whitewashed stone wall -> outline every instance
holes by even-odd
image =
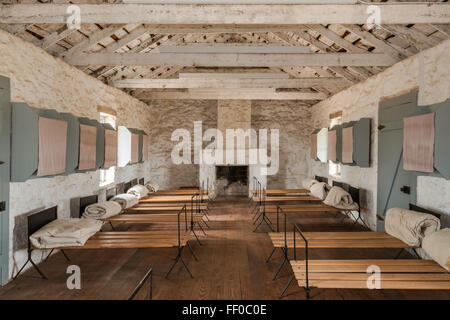
[[[252,116],[251,120],[252,126],[255,130],[264,129],[268,129],[268,155],[270,155],[270,129],[279,129],[280,142],[279,151],[279,172],[275,175],[271,175],[267,177],[267,188],[297,188],[301,185],[301,181],[307,177],[309,169],[309,135],[312,130],[311,121],[311,108],[303,105],[295,101],[274,101],[254,100],[252,103]]]
[[[33,107],[44,109],[54,109],[60,112],[68,112],[80,117],[86,117],[99,120],[98,106],[113,108],[117,113],[117,125],[121,125],[144,130],[149,134],[154,120],[152,109],[147,105],[119,90],[108,86],[60,60],[48,54],[43,50],[8,33],[0,30],[0,74],[11,79],[11,101],[16,102],[24,102]],[[58,205],[58,212],[60,217],[69,217],[70,199],[76,197],[99,193],[102,200],[105,196],[105,189],[99,189],[99,171],[51,178],[42,178],[29,180],[23,183],[11,183],[10,188],[10,275],[20,267],[26,259],[26,251],[18,248],[26,243],[26,215],[30,212]],[[149,162],[116,169],[115,182],[122,182],[141,177],[150,178]],[[47,253],[35,253],[35,261],[40,262],[40,256]]]
[[[376,225],[377,169],[377,157],[378,143],[376,129],[378,125],[378,106],[380,99],[397,96],[419,89],[419,105],[433,104],[444,101],[450,97],[450,63],[449,65],[450,39],[436,46],[396,64],[382,72],[331,97],[312,107],[312,124],[314,128],[329,127],[329,115],[337,111],[343,110],[343,122],[357,120],[363,117],[372,117],[371,152],[371,168],[364,168],[343,166],[341,180],[354,186],[365,189],[367,198],[364,204],[365,209],[363,213],[365,221],[374,229]],[[449,203],[441,200],[443,195],[447,200],[450,196],[449,189],[450,181],[441,178],[437,184],[435,179],[425,178],[419,178],[419,190],[428,190],[427,194],[419,196],[418,203],[427,207],[449,213],[450,209]],[[328,176],[328,165],[313,161],[309,159],[310,167],[310,176],[315,174]]]
[[[203,132],[209,128],[217,128],[217,100],[154,100],[149,103],[154,113],[155,124],[150,131],[151,141],[150,148],[150,171],[151,179],[159,185],[160,189],[166,189],[177,188],[183,186],[194,186],[199,184],[199,165],[194,163],[193,148],[194,142],[194,121],[203,121]],[[185,129],[190,132],[192,149],[191,164],[183,164],[177,165],[172,162],[171,157],[172,148],[178,143],[171,140],[172,132],[177,129]],[[203,148],[206,147],[207,143],[203,143]]]

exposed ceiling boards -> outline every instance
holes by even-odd
[[[144,4],[106,4],[98,0],[77,0],[82,11],[81,30],[68,30],[65,24],[67,4],[62,0],[45,3],[29,0],[22,4],[3,5],[0,11],[0,28],[15,34],[76,66],[85,72],[142,100],[161,99],[214,99],[234,97],[253,99],[285,99],[302,100],[301,104],[311,105],[354,84],[382,71],[392,64],[433,46],[450,37],[450,4],[437,1],[427,3],[371,1],[381,9],[382,29],[371,29],[365,24],[367,19],[367,5],[354,0],[162,0],[132,0]],[[5,4],[14,3],[9,0],[0,0]]]

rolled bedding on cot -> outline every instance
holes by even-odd
[[[391,208],[386,212],[385,223],[385,229],[387,233],[401,240],[411,246],[420,246],[424,237],[440,229],[440,220],[436,217],[430,214],[398,208]]]
[[[134,206],[135,205],[139,203],[139,199],[137,197],[132,194],[119,194],[112,198],[110,201],[114,201],[120,204],[123,210]]]
[[[139,199],[140,199],[148,195],[149,191],[144,185],[139,185],[139,184],[130,188],[127,192],[127,194],[131,194],[135,196]]]
[[[450,271],[450,228],[446,228],[429,234],[425,236],[422,242],[422,247],[426,254],[435,261],[448,271]]]
[[[309,178],[305,179],[303,179],[302,184],[304,188],[310,190],[312,186],[313,185],[320,182],[317,181],[317,180]]]
[[[34,233],[30,237],[30,242],[35,248],[42,249],[48,249],[72,246],[83,246],[89,238],[102,229],[103,222],[92,219],[56,219],[46,225]]]
[[[149,193],[154,193],[158,191],[159,190],[159,186],[157,184],[150,181],[146,183],[145,186],[147,189]]]
[[[86,207],[84,212],[83,215],[84,218],[95,219],[103,219],[111,217],[120,214],[122,211],[122,205],[115,201],[107,201],[103,202],[92,204]]]
[[[310,191],[311,191],[311,195],[322,200],[323,200],[327,197],[328,191],[329,191],[331,187],[327,184],[323,182],[319,182],[312,185]]]
[[[328,193],[324,201],[323,202],[328,205],[332,206],[339,209],[350,210],[357,210],[359,209],[359,205],[353,201],[352,197],[351,196],[347,191],[340,187],[334,185]]]

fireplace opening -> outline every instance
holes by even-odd
[[[218,191],[226,195],[244,195],[248,194],[248,166],[216,166],[216,179],[217,183]]]

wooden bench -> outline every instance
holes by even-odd
[[[198,260],[189,244],[192,233],[185,219],[185,226],[181,228],[181,214],[186,210],[184,206],[177,215],[177,231],[128,231],[98,232],[88,239],[83,246],[68,246],[52,248],[48,256],[56,249],[60,250],[69,262],[70,260],[64,250],[106,249],[157,248],[177,248],[177,255],[174,262],[167,273],[165,278],[167,278],[176,264],[181,261],[183,265],[191,277],[193,277],[190,271],[184,261],[181,254],[184,247],[187,246],[196,260]],[[35,232],[51,222],[57,219],[57,208],[56,206],[31,215],[27,217],[28,223],[28,244],[27,249],[28,255],[28,259],[13,278],[15,280],[29,262],[30,262],[39,273],[42,278],[46,279],[46,277],[34,262],[32,258],[32,252],[39,249],[31,245],[29,238]]]
[[[137,204],[130,208],[124,210],[127,211],[134,211],[132,210],[141,211],[146,211],[144,210],[151,211],[179,211],[184,205],[180,204],[166,203],[140,203],[142,204]],[[202,204],[199,204],[200,209],[203,210],[207,209],[208,205],[204,203],[200,203]],[[190,203],[187,203],[186,206],[189,211],[191,206]],[[193,206],[196,207],[195,203]]]
[[[261,197],[254,197],[250,200],[256,203],[254,210],[257,209],[254,214],[253,218],[254,224],[261,218],[260,222],[257,225],[254,230],[254,232],[261,226],[263,222],[269,227],[272,232],[273,230],[271,226],[271,222],[266,215],[266,209],[267,203],[296,202],[308,201],[309,202],[321,202],[322,200],[318,198],[308,195],[301,195],[297,196],[273,196],[269,197],[265,196]]]
[[[298,224],[294,224],[294,232],[291,233],[286,231],[269,233],[269,236],[274,247],[265,262],[269,262],[276,249],[281,249],[283,255],[283,259],[273,278],[275,280],[284,265],[288,260],[288,253],[289,249],[293,250],[295,257],[296,253],[296,249],[304,249],[307,251],[311,249],[376,249],[388,248],[397,249],[401,249],[396,257],[397,259],[404,250],[410,248],[418,255],[415,250],[416,247],[411,246],[396,238],[384,232],[362,231],[364,232],[302,232]]]
[[[130,223],[157,224],[166,227],[172,225],[177,226],[184,221],[186,225],[190,225],[190,229],[200,245],[202,245],[195,231],[195,226],[199,226],[202,232],[206,235],[204,230],[200,223],[203,222],[208,227],[202,216],[206,216],[206,211],[198,208],[198,201],[192,204],[193,210],[190,209],[191,206],[179,205],[168,210],[149,211],[145,209],[143,210],[134,207],[124,210],[124,214],[114,216],[104,219],[99,219],[105,222],[109,223],[112,229],[115,230],[114,223]],[[82,217],[87,206],[97,203],[98,197],[94,195],[80,198],[80,204],[78,218]],[[162,207],[167,209],[169,207]]]
[[[256,222],[261,216],[262,218],[258,226],[265,222],[270,228],[273,231],[269,223],[271,223],[265,214],[270,213],[277,213],[277,232],[279,229],[279,213],[284,214],[285,226],[286,228],[286,214],[311,213],[342,213],[348,216],[352,216],[354,219],[351,229],[360,219],[367,228],[367,225],[361,216],[360,189],[348,185],[348,192],[353,200],[357,205],[357,209],[354,210],[338,208],[324,204],[317,198],[309,196],[293,196],[271,197],[263,197],[259,199],[259,207],[255,214]],[[277,199],[275,198],[290,199],[303,199],[315,202],[317,203],[308,203],[283,205],[277,204],[276,205],[270,204],[266,204],[268,198]],[[359,214],[355,217],[353,212],[357,212]]]
[[[208,195],[208,191],[206,190],[201,190],[203,191],[197,190],[182,189],[179,189],[175,190],[160,190],[156,192],[151,194],[152,195],[190,195],[190,196],[198,194],[207,195]]]
[[[345,249],[350,248],[413,248],[402,241],[384,232],[362,231],[364,232],[303,232],[304,236],[308,239],[308,248],[328,248],[326,249],[341,248]],[[291,232],[286,239],[284,232],[274,232],[268,234],[275,248],[285,248],[285,246],[290,249],[294,248],[294,240]],[[300,235],[296,235],[296,240],[295,242],[296,248],[305,248],[305,243]]]
[[[178,195],[180,196],[172,195],[166,195],[168,196],[160,195],[151,195],[143,198],[139,200],[139,203],[189,203],[191,200],[192,196],[186,195]]]
[[[303,194],[309,194],[310,192],[309,190],[305,189],[268,189],[264,191],[267,195],[284,195]],[[251,193],[254,195],[258,194],[261,191],[255,190],[251,190]]]
[[[295,278],[299,286],[304,288],[307,294],[307,298],[310,299],[310,289],[313,287],[319,288],[348,289],[369,289],[368,283],[369,277],[373,276],[374,267],[379,269],[379,282],[371,284],[370,289],[410,289],[433,290],[450,290],[450,274],[438,264],[431,260],[397,259],[399,260],[387,259],[361,259],[359,260],[295,260],[289,261],[294,274],[280,296],[282,297],[293,280]]]
[[[279,203],[280,202],[287,202],[302,201],[306,201],[321,202],[322,200],[316,197],[310,195],[304,194],[306,195],[294,195],[274,196],[265,196],[262,201],[269,202]],[[257,198],[252,198],[252,201],[257,202],[261,201]]]
[[[266,205],[265,209],[267,213],[277,213],[277,208],[280,207],[284,213],[322,213],[339,213],[343,211],[342,209],[336,208],[322,203],[318,204],[309,204],[305,204],[285,205]]]
[[[70,246],[53,249],[67,250],[90,249],[121,248],[163,248],[178,247],[178,245],[185,246],[191,237],[191,233],[188,231],[181,232],[180,237],[180,242],[178,242],[178,231],[109,231],[105,232],[103,231],[95,234],[86,242],[84,246]]]

